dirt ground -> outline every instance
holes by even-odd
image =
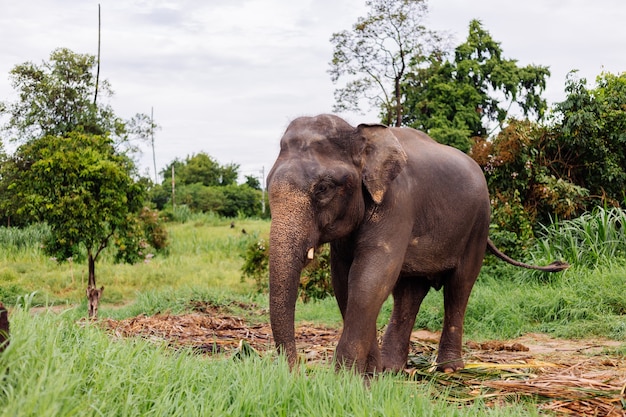
[[[531,397],[545,410],[561,415],[626,416],[626,356],[617,352],[623,343],[609,340],[559,340],[540,334],[528,334],[515,340],[480,342],[465,341],[466,370],[452,374],[445,374],[433,371],[439,334],[426,331],[415,331],[411,338],[411,350],[406,371],[407,381],[418,383],[429,380],[446,392],[445,400],[466,403],[480,398],[490,404],[501,404]],[[160,314],[152,316],[140,316],[118,321],[107,319],[101,323],[115,337],[140,337],[160,342],[164,341],[174,348],[190,347],[202,354],[226,354],[241,355],[244,351],[262,355],[274,350],[270,326],[264,321],[260,324],[248,323],[227,309],[197,302],[193,313],[180,315]],[[301,324],[296,329],[297,347],[302,357],[310,364],[328,364],[340,335],[340,329],[327,328],[310,324]],[[252,305],[239,307],[263,316],[267,313]]]

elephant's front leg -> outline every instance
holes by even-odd
[[[370,373],[382,370],[381,363],[380,351],[377,341],[377,334],[376,321],[382,305],[390,293],[400,272],[402,260],[395,259],[388,251],[379,250],[364,257],[355,257],[348,278],[347,297],[344,318],[344,328],[336,349],[335,358],[338,367],[353,368],[360,373]]]

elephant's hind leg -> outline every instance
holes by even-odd
[[[417,314],[423,300],[430,288],[430,284],[426,278],[400,278],[393,290],[394,305],[391,318],[383,338],[382,350],[381,352],[383,369],[396,372],[402,370],[406,365],[409,349],[410,338]]]
[[[464,317],[470,294],[479,272],[482,264],[482,255],[480,259],[470,263],[470,265],[461,266],[454,271],[444,283],[444,315],[443,328],[439,346],[439,351],[437,361],[438,364],[437,369],[445,372],[454,372],[464,367],[462,356],[462,344]]]

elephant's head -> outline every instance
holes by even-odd
[[[367,204],[381,204],[389,185],[406,165],[407,156],[390,129],[382,125],[359,125],[356,129],[334,115],[321,115],[296,119],[290,124],[281,140],[279,155],[268,176],[268,186],[272,220],[270,236],[270,316],[273,334],[279,350],[287,354],[290,365],[295,364],[296,354],[294,327],[294,313],[300,274],[308,259],[312,258],[313,250],[320,244],[344,237],[358,227],[363,218]]]

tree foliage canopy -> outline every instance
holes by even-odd
[[[102,101],[112,96],[113,92],[107,80],[99,80],[98,91],[98,101],[95,101],[96,78],[94,74],[96,59],[93,55],[76,53],[66,48],[59,48],[52,52],[49,59],[40,65],[28,62],[15,66],[10,72],[10,77],[13,88],[19,93],[19,100],[13,103],[0,103],[0,112],[9,115],[8,123],[2,128],[11,139],[23,142],[49,135],[54,136],[62,136],[75,131],[96,135],[108,135],[116,140],[117,145],[124,144],[131,149],[130,140],[135,138],[147,139],[146,132],[156,128],[148,116],[140,113],[126,122],[117,116],[111,106]]]
[[[555,161],[553,169],[564,174],[574,182],[588,189],[592,196],[607,200],[612,204],[625,203],[626,177],[626,72],[619,75],[603,73],[596,80],[596,88],[588,89],[586,79],[577,79],[573,71],[568,77],[565,89],[567,96],[564,101],[555,105],[554,111],[561,133],[558,140],[554,142],[552,151]]]
[[[491,233],[501,239],[499,245],[513,250],[534,237],[534,230],[539,223],[546,224],[555,218],[568,219],[577,216],[598,206],[626,204],[626,150],[626,73],[619,75],[605,73],[598,77],[596,88],[588,90],[585,79],[579,80],[570,75],[566,84],[567,98],[554,106],[552,124],[542,125],[526,120],[521,121],[513,120],[494,138],[489,140],[481,138],[472,147],[471,156],[483,167],[492,198],[492,222],[497,231],[505,233]]]
[[[446,60],[440,55],[431,55],[429,67],[413,69],[407,76],[404,88],[405,95],[403,124],[407,125],[427,132],[439,142],[451,145],[467,152],[471,145],[470,138],[476,136],[486,138],[489,134],[491,125],[496,124],[501,130],[513,105],[517,106],[525,117],[533,115],[538,119],[542,118],[547,108],[546,102],[541,96],[550,73],[547,67],[530,65],[523,67],[519,67],[516,60],[503,58],[502,48],[482,26],[478,20],[470,21],[468,39],[455,48],[453,60]]]
[[[47,136],[20,146],[14,157],[10,159],[7,168],[16,173],[7,191],[20,204],[16,214],[48,223],[52,230],[52,239],[45,248],[47,252],[61,260],[79,256],[82,247],[95,258],[115,233],[126,228],[132,215],[137,214],[143,205],[144,190],[140,183],[134,181],[135,167],[128,158],[115,152],[112,141],[108,137],[74,132],[64,136]]]
[[[198,212],[213,212],[226,217],[236,217],[241,214],[247,216],[254,216],[261,215],[261,195],[260,188],[256,189],[250,186],[248,182],[242,185],[237,184],[239,165],[233,163],[222,165],[208,154],[203,152],[187,157],[184,161],[178,160],[173,161],[163,172],[164,181],[161,186],[154,189],[152,194],[153,199],[158,198],[162,209],[167,202],[171,200],[171,196],[164,191],[172,187],[170,171],[174,170],[175,192],[176,204],[184,204],[192,210]]]
[[[165,182],[171,182],[171,176],[168,175],[174,167],[175,183],[183,185],[200,184],[204,186],[224,186],[234,184],[237,182],[239,164],[231,164],[221,165],[215,159],[206,153],[200,151],[200,153],[189,156],[183,161],[175,160],[162,171]]]

